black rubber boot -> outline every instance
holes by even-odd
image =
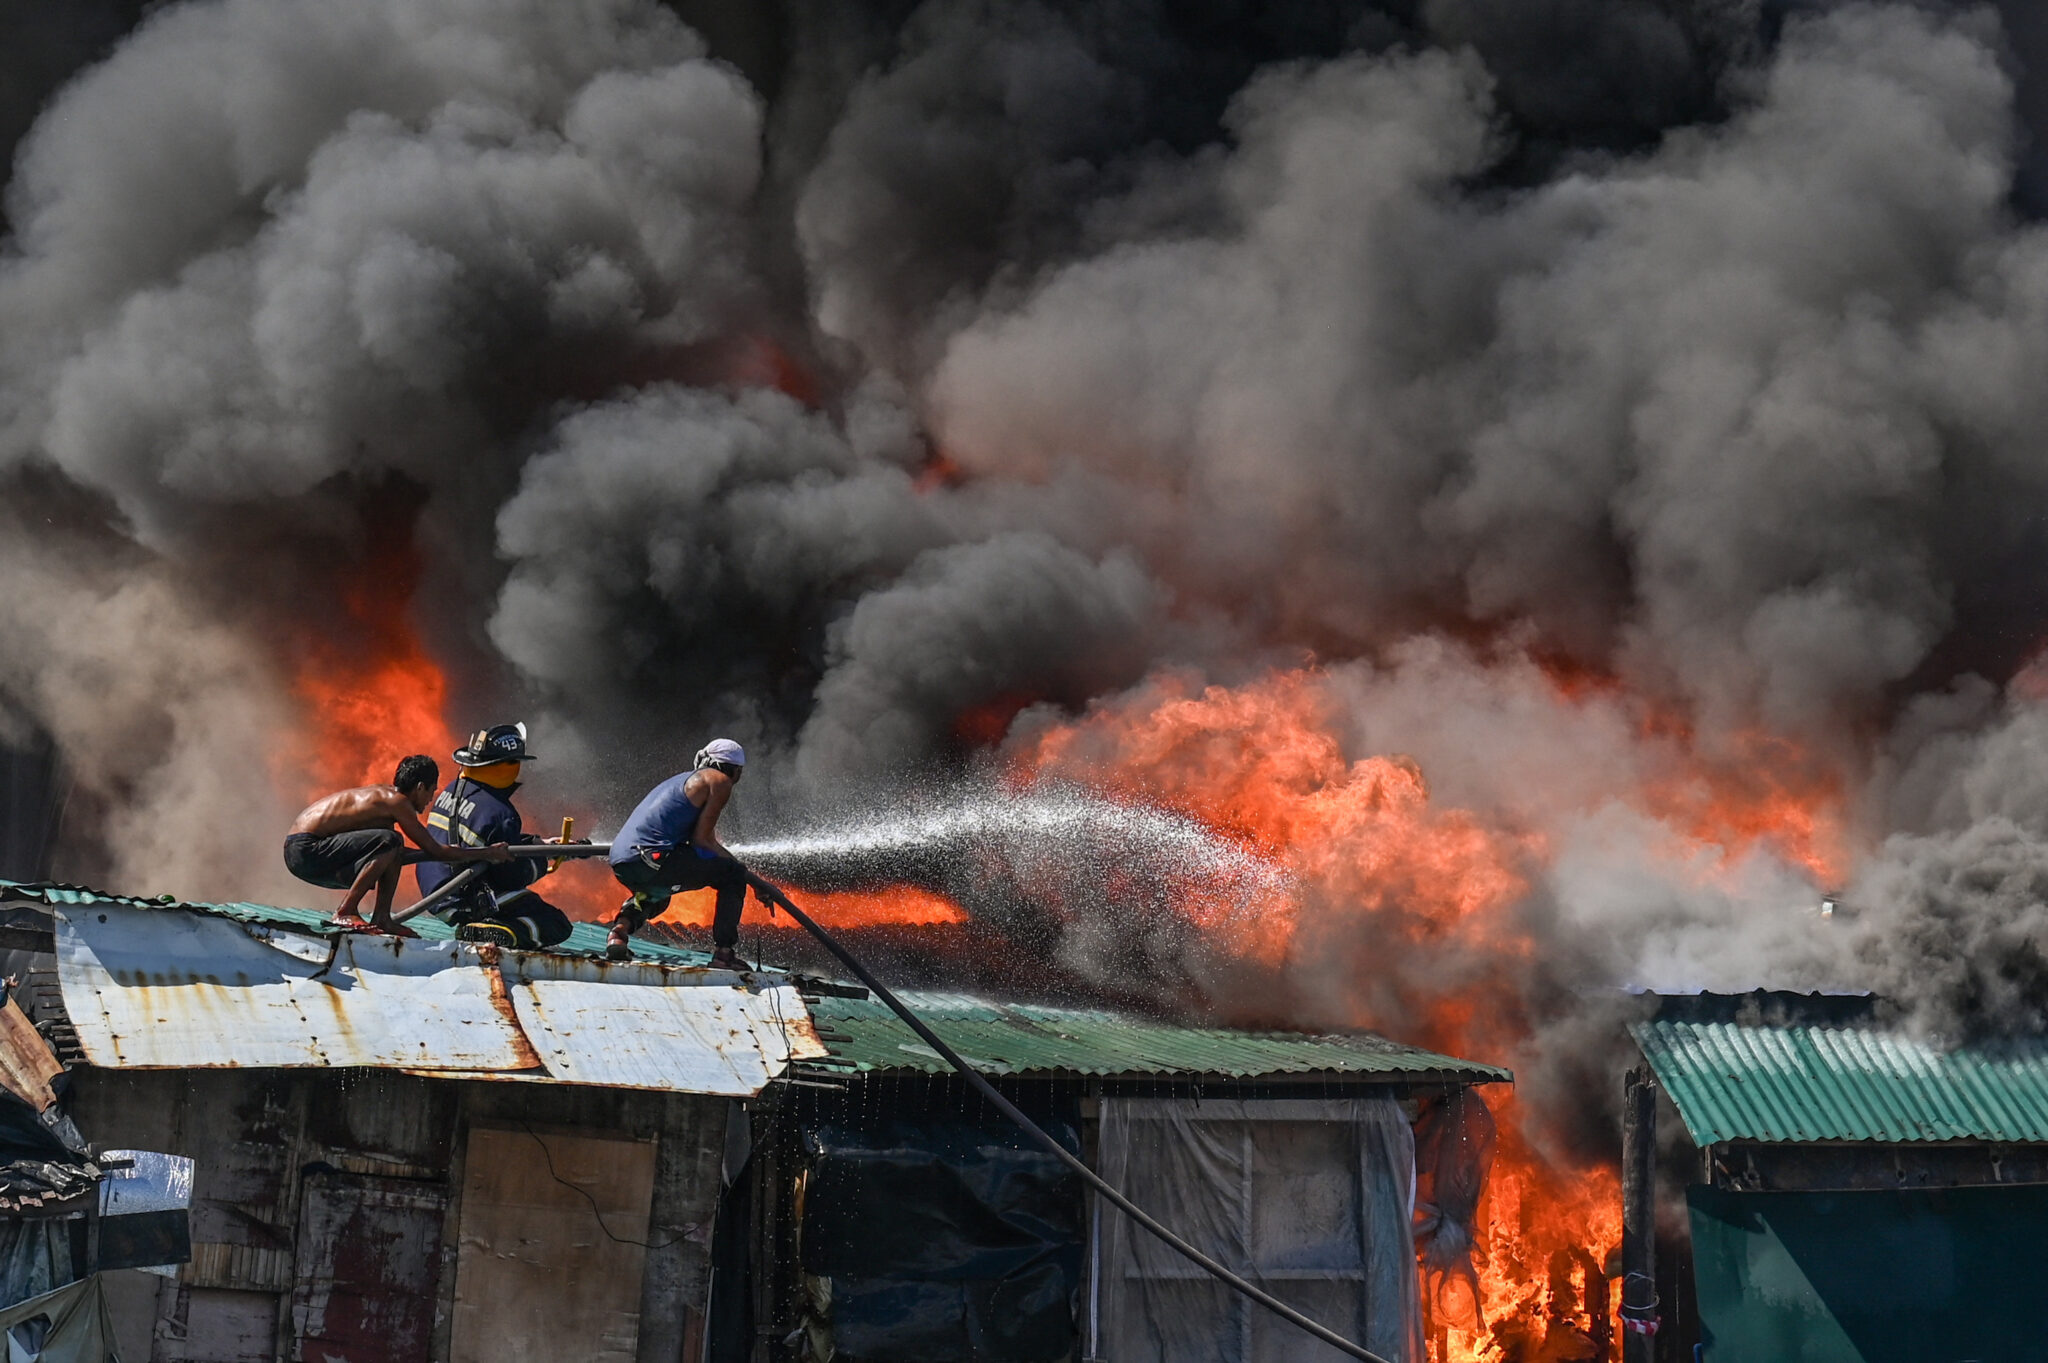
[[[610,929],[606,949],[606,958],[616,961],[624,961],[632,959],[631,935],[645,925],[646,918],[644,913],[639,907],[639,900],[637,895],[624,902]]]

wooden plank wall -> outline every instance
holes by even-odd
[[[538,1128],[653,1144],[654,1158],[642,1257],[635,1363],[683,1363],[701,1327],[729,1101],[704,1097],[525,1083],[433,1080],[385,1071],[229,1070],[116,1072],[75,1070],[72,1110],[81,1132],[103,1147],[154,1149],[195,1159],[194,1256],[174,1281],[129,1270],[109,1276],[122,1355],[129,1360],[292,1363],[311,1303],[399,1272],[431,1277],[432,1315],[423,1363],[450,1363],[465,1152],[471,1125],[503,1129]],[[304,1241],[301,1209],[316,1186],[315,1208],[338,1196],[411,1226],[429,1205],[445,1208],[429,1269],[367,1263],[345,1243],[352,1216],[317,1210],[332,1232]],[[568,1300],[580,1289],[576,1271],[561,1273],[556,1289]],[[401,1195],[410,1183],[422,1197]]]

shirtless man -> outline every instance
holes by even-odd
[[[347,890],[334,922],[346,930],[368,930],[409,937],[417,934],[392,920],[393,902],[404,858],[404,842],[409,839],[429,860],[506,863],[511,855],[504,843],[476,848],[446,846],[431,836],[420,820],[438,788],[438,766],[430,756],[413,755],[399,761],[392,785],[362,787],[336,792],[317,801],[298,816],[283,842],[285,866],[299,879],[324,888]],[[372,919],[366,925],[358,915],[359,904],[374,884],[377,892]]]
[[[634,810],[613,841],[610,861],[615,877],[631,893],[610,928],[606,956],[616,960],[631,959],[630,935],[667,908],[674,891],[715,887],[717,892],[713,926],[714,964],[728,969],[744,968],[736,952],[738,930],[747,887],[746,869],[719,840],[716,824],[745,768],[745,753],[737,741],[715,738],[694,756],[692,771],[677,774],[653,789]]]

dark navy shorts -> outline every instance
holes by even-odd
[[[403,846],[403,836],[394,828],[356,830],[331,835],[289,834],[284,840],[283,855],[286,868],[300,880],[328,889],[348,889],[366,865],[381,854]]]

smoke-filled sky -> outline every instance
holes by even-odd
[[[447,674],[453,727],[524,714],[543,757],[534,793],[604,822],[718,731],[758,754],[739,816],[765,837],[821,805],[887,810],[1063,740],[1050,774],[1084,782],[1145,766],[1106,732],[1216,687],[1279,687],[1330,748],[1304,769],[1333,789],[1379,758],[1421,774],[1430,811],[1509,855],[1523,878],[1514,920],[1540,944],[1521,1000],[1601,984],[1870,986],[1927,1000],[1930,1026],[2048,1023],[2048,684],[2030,666],[2048,623],[2048,234],[2034,222],[2037,21],[1972,7],[1700,0],[1396,0],[1293,4],[788,0],[778,7],[593,0],[186,0],[154,7],[14,5],[0,11],[0,137],[14,137],[0,293],[0,718],[54,740],[75,789],[57,869],[136,891],[306,899],[277,864],[276,838],[300,802],[306,670],[387,651],[394,619]],[[1686,840],[1670,808],[1743,783],[1828,804],[1843,824],[1841,856]],[[1313,1017],[1357,1015],[1346,953],[1297,972]],[[1364,1010],[1397,1024],[1412,992],[1485,973],[1454,951]],[[1242,721],[1243,779],[1285,738]],[[1835,888],[1857,916],[1821,925],[1810,909]]]

